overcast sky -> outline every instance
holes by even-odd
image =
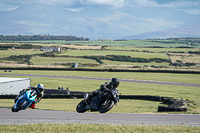
[[[6,12],[7,11],[11,11],[23,5],[34,3],[48,4],[59,7],[66,8],[82,8],[84,7],[97,5],[102,6],[110,7],[115,8],[130,7],[134,8],[153,7],[163,7],[178,10],[184,11],[190,14],[199,15],[200,15],[200,0],[0,0],[0,11]]]

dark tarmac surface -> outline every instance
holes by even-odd
[[[113,113],[104,113],[104,114],[88,112],[84,113],[71,112],[59,111],[45,110],[33,109],[35,110],[29,109],[20,111],[16,113],[12,112],[10,108],[0,108],[0,123],[1,125],[10,124],[26,124],[47,123],[53,123],[68,124],[72,123],[87,124],[109,124],[116,125],[114,124],[121,125],[179,125],[192,126],[196,126],[200,127],[200,115],[198,114],[192,115],[194,114],[135,114]]]
[[[93,77],[86,77],[70,76],[65,76],[49,75],[37,75],[21,74],[0,74],[0,75],[15,76],[19,76],[34,77],[42,77],[57,78],[63,78],[78,79],[94,80],[101,80],[110,81],[110,78]],[[157,84],[171,85],[184,86],[199,87],[200,87],[200,84],[196,84],[182,83],[171,82],[157,81],[143,80],[127,79],[120,79],[120,82],[131,82],[142,83]]]

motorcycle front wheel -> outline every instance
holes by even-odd
[[[19,103],[16,108],[15,110],[13,105],[12,109],[11,107],[12,112],[18,112],[19,110],[23,110],[22,109],[26,104],[28,102],[24,101],[20,103]]]
[[[86,106],[85,100],[83,100],[77,105],[76,110],[78,113],[83,113],[87,111]]]
[[[108,98],[108,99],[101,100],[103,101],[100,103],[99,110],[100,113],[105,113],[109,111],[111,108],[112,110],[113,105],[114,107],[115,102],[111,99]]]
[[[16,109],[14,109],[14,105],[11,109],[12,112],[18,112],[18,110]]]

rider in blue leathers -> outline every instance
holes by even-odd
[[[31,108],[35,108],[35,104],[39,102],[40,102],[40,101],[42,98],[44,94],[44,85],[43,84],[39,84],[36,86],[31,88],[31,89],[32,90],[36,90],[36,94],[37,96],[35,100],[29,107]],[[21,95],[25,94],[28,90],[30,90],[30,89],[24,89],[23,90],[19,92],[19,94],[15,99],[15,104],[17,100]]]

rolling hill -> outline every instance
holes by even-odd
[[[194,15],[190,15],[183,12],[166,9],[152,9],[148,8],[142,9],[134,9],[130,8],[126,9],[114,9],[104,8],[99,6],[93,7],[88,7],[83,10],[79,12],[74,12],[54,6],[41,4],[28,4],[20,7],[12,11],[8,12],[0,12],[0,35],[43,35],[47,34],[52,35],[69,35],[88,38],[92,40],[99,39],[117,39],[121,38],[128,39],[140,39],[153,38],[184,37],[200,37],[200,26],[198,25],[200,22],[200,16]]]

